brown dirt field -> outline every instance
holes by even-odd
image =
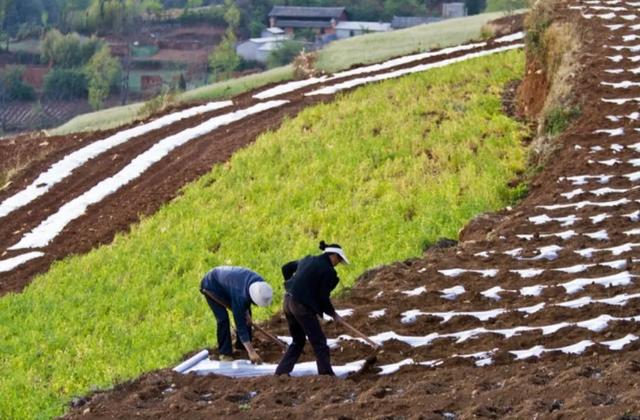
[[[58,237],[42,250],[46,255],[0,275],[0,296],[9,292],[20,292],[34,276],[47,270],[52,262],[71,254],[84,253],[99,245],[111,242],[116,233],[125,232],[142,217],[152,214],[163,204],[176,197],[182,187],[208,172],[214,164],[226,161],[235,151],[251,143],[260,133],[277,128],[285,117],[293,117],[304,107],[333,99],[333,95],[305,97],[305,93],[323,86],[351,79],[345,78],[312,86],[273,99],[286,99],[290,101],[287,105],[244,119],[190,142],[174,151],[146,171],[143,175],[95,205],[89,207],[83,216],[71,222]],[[234,105],[229,108],[190,118],[131,140],[93,159],[36,200],[7,216],[0,225],[0,259],[11,258],[23,252],[7,250],[24,234],[38,225],[68,200],[79,195],[106,177],[114,174],[141,152],[161,139],[202,122],[212,116],[248,107],[262,101],[253,98],[256,90],[233,98]],[[0,142],[0,156],[20,156],[31,153],[34,148],[41,151],[29,164],[13,177],[10,184],[0,191],[0,202],[33,182],[42,171],[71,152],[137,123],[113,130],[50,138],[33,135]],[[450,58],[489,48],[495,48],[495,44],[489,43],[486,47],[432,58],[393,68],[398,69]],[[166,110],[170,112],[193,105],[189,104]],[[10,158],[5,167],[11,167],[16,158]],[[265,90],[275,84],[260,89]]]
[[[640,209],[638,189],[597,197],[590,194],[570,198],[560,195],[580,187],[590,191],[604,187],[629,188],[636,184],[621,176],[639,169],[627,162],[639,153],[629,148],[617,153],[608,148],[614,144],[629,146],[638,142],[634,121],[614,123],[604,117],[608,115],[626,115],[637,110],[637,104],[615,105],[602,102],[601,98],[640,96],[640,88],[616,89],[601,85],[601,81],[620,82],[635,77],[604,72],[616,66],[631,70],[633,51],[619,53],[628,59],[617,65],[606,57],[614,55],[607,45],[622,45],[622,36],[633,32],[628,27],[612,32],[602,24],[630,24],[620,17],[587,19],[558,5],[565,17],[579,20],[584,27],[582,73],[577,75],[575,91],[583,105],[581,116],[562,137],[562,146],[542,173],[532,182],[530,195],[516,208],[476,219],[462,234],[458,247],[428,250],[422,257],[365,272],[350,292],[334,302],[338,309],[355,309],[348,321],[368,335],[389,331],[416,337],[433,333],[450,334],[477,328],[491,330],[467,340],[437,339],[422,347],[411,347],[399,341],[385,341],[377,364],[393,363],[410,357],[416,361],[443,360],[443,366],[432,368],[409,365],[388,376],[380,376],[375,369],[343,379],[317,377],[295,378],[272,377],[232,379],[214,375],[183,375],[164,369],[75,401],[67,418],[275,418],[289,416],[296,418],[466,419],[471,418],[603,418],[632,420],[640,418],[640,339],[624,347],[623,351],[613,351],[598,342],[620,339],[628,334],[640,335],[639,319],[611,321],[600,329],[588,329],[577,324],[606,314],[615,317],[638,317],[640,309],[640,299],[630,299],[626,305],[595,303],[576,308],[559,305],[577,298],[605,299],[622,294],[640,294],[640,283],[632,279],[628,284],[605,287],[592,284],[570,295],[561,284],[580,278],[597,278],[623,272],[640,275],[638,247],[627,251],[594,253],[593,259],[576,254],[588,248],[608,248],[629,242],[640,243],[639,235],[623,233],[639,225],[627,215]],[[456,316],[445,322],[437,316],[421,316],[411,323],[401,323],[403,312],[414,309],[426,312],[507,310],[484,322],[472,316]],[[553,351],[517,363],[510,351],[527,349],[540,345],[548,349],[558,349],[585,340],[595,342],[579,356]],[[339,364],[366,358],[372,350],[354,341],[342,341],[332,352],[332,363]],[[500,300],[489,299],[480,293],[499,284],[504,290],[544,285],[539,297],[503,291]],[[552,204],[576,204],[585,199],[603,203],[624,198],[630,201],[614,206],[546,210],[537,206]],[[592,181],[578,187],[559,177],[603,173],[615,175],[607,185]],[[541,327],[562,322],[570,324],[543,335],[538,329],[506,337],[494,331],[522,326]],[[555,222],[535,226],[528,218],[545,214],[555,217],[574,215],[580,219],[566,228]],[[494,278],[468,272],[452,278],[438,272],[450,268],[499,269]],[[491,367],[475,367],[472,360],[454,356],[494,350]],[[255,340],[259,351],[267,363],[276,363],[281,355],[275,345]],[[553,270],[576,265],[604,263],[622,259],[619,267],[594,266],[574,274]],[[541,246],[562,246],[555,260],[532,260]],[[275,334],[288,333],[282,315],[277,315],[264,325]],[[467,291],[454,300],[443,299],[440,290],[461,284]],[[523,278],[509,270],[539,267],[545,271],[535,277]],[[594,133],[596,129],[625,127],[625,135],[614,137]],[[543,235],[573,229],[578,235],[566,240]],[[335,337],[345,332],[333,323],[325,325],[326,336]],[[583,235],[606,228],[609,239],[600,240]],[[412,298],[401,293],[423,285],[428,291]],[[544,309],[529,314],[516,309],[544,303]],[[387,312],[383,318],[370,319],[369,312],[385,308]],[[589,219],[606,211],[612,217],[596,223]],[[626,162],[609,166],[596,162],[613,158]],[[521,247],[520,259],[503,253]],[[533,234],[531,240],[519,239],[518,234]],[[309,348],[302,360],[313,360]],[[589,149],[597,145],[607,148],[601,151]],[[485,258],[475,254],[490,251]]]

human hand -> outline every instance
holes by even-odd
[[[252,364],[262,364],[262,360],[260,356],[254,351],[254,352],[249,353],[249,357]]]

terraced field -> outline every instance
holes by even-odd
[[[640,289],[638,284],[640,197],[637,184],[640,180],[637,106],[639,98],[638,68],[640,2],[589,0],[556,4],[559,17],[579,22],[584,37],[575,89],[582,105],[582,116],[562,138],[562,145],[544,171],[534,180],[529,196],[521,203],[463,231],[458,247],[430,250],[425,256],[366,272],[336,305],[350,321],[383,347],[376,367],[343,380],[334,378],[278,378],[271,376],[280,351],[268,342],[259,346],[268,363],[257,368],[243,361],[219,362],[197,357],[177,371],[160,370],[85,400],[73,414],[122,417],[131,412],[157,417],[248,416],[267,419],[282,416],[354,418],[403,416],[419,418],[639,418],[638,377],[640,370]],[[333,325],[326,327],[333,347],[332,360],[343,377],[358,370],[372,349]],[[265,325],[286,339],[286,325],[279,315]],[[314,373],[313,363],[299,365],[294,373],[302,376]],[[257,376],[249,379],[231,379],[238,376]],[[354,81],[337,86],[354,86]]]
[[[360,256],[343,279],[347,289],[361,270],[421,253],[422,247],[444,234],[453,236],[466,220],[479,212],[498,208],[513,201],[518,192],[504,184],[524,168],[524,152],[520,143],[527,130],[501,112],[500,96],[505,83],[522,73],[521,35],[421,54],[314,80],[277,86],[224,101],[180,109],[140,124],[103,133],[54,138],[25,137],[7,145],[9,161],[19,161],[26,145],[38,150],[42,157],[12,178],[0,197],[3,225],[2,285],[6,294],[0,301],[0,336],[3,342],[0,370],[0,413],[15,418],[60,415],[71,398],[176,362],[185,352],[211,341],[211,320],[193,287],[208,266],[231,262],[255,267],[275,281],[284,243],[291,253],[306,252],[319,235],[345,238],[342,242]],[[157,213],[124,235],[114,237],[145,214]],[[285,119],[281,132],[263,134],[255,145],[239,151],[261,133],[278,126]],[[110,243],[84,256],[69,257],[105,242]],[[182,185],[208,172],[199,182],[181,190]],[[345,95],[337,94],[379,81],[383,81]],[[178,195],[182,196],[156,213],[161,204]],[[42,270],[47,272],[28,284]],[[270,312],[258,313],[264,319]]]

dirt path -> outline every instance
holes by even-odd
[[[320,377],[231,379],[215,375],[180,375],[168,369],[150,373],[108,391],[74,402],[78,407],[67,417],[124,418],[134,413],[142,417],[179,418],[237,417],[268,418],[291,416],[298,418],[601,418],[640,419],[640,284],[637,279],[640,274],[640,174],[637,120],[628,116],[637,110],[637,102],[619,105],[601,99],[640,97],[640,86],[606,85],[638,80],[633,71],[640,38],[635,39],[638,4],[591,2],[578,3],[584,10],[561,10],[564,18],[578,20],[585,26],[581,73],[577,75],[577,90],[583,106],[581,119],[563,137],[562,148],[535,181],[530,195],[516,208],[493,217],[491,238],[464,242],[454,248],[431,250],[419,259],[398,263],[364,274],[349,294],[336,302],[336,308],[354,310],[348,320],[371,336],[393,331],[397,338],[384,342],[379,366],[412,359],[396,373],[381,376],[376,369],[344,380]],[[341,340],[332,351],[332,362],[337,365],[364,359],[371,351],[364,345],[352,340]],[[257,344],[267,363],[277,363],[280,353],[269,342]],[[288,335],[282,315],[274,317],[266,326],[278,335]],[[465,231],[463,238],[481,237],[482,223]],[[334,338],[345,332],[334,325],[326,326],[327,336]],[[405,342],[407,338],[428,340],[415,348]],[[413,364],[434,361],[434,369]],[[385,315],[374,318],[371,312],[383,310]],[[624,7],[616,12],[601,7]],[[581,17],[581,13],[603,16]],[[312,360],[308,351],[303,360]]]

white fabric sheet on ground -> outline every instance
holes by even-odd
[[[88,206],[99,202],[105,197],[116,192],[122,187],[138,177],[151,166],[163,158],[176,148],[213,131],[218,128],[258,113],[284,105],[287,101],[271,101],[254,105],[248,108],[235,111],[212,118],[197,126],[188,129],[163,139],[133,159],[128,165],[112,176],[103,180],[86,192],[65,204],[57,211],[30,232],[24,235],[22,239],[9,249],[19,249],[44,247],[60,233],[68,223],[84,214]]]
[[[11,271],[21,265],[31,260],[44,256],[45,254],[41,252],[30,252],[21,255],[3,260],[0,260],[0,272],[6,272]]]
[[[207,359],[203,359],[192,367],[186,370],[184,374],[195,373],[200,375],[215,374],[235,378],[246,377],[269,376],[275,374],[277,364],[269,364],[253,365],[247,360],[238,360],[227,362],[216,361]],[[316,361],[296,364],[293,371],[291,372],[291,376],[303,376],[318,375]],[[338,377],[344,377],[359,370],[364,364],[365,360],[361,360],[340,366],[332,366],[335,373]]]
[[[359,67],[357,68],[336,73],[331,76],[314,77],[302,80],[288,82],[260,92],[252,97],[259,99],[266,99],[293,92],[300,89],[320,83],[357,75],[371,73],[386,70],[395,67],[437,56],[451,54],[459,51],[463,51],[483,47],[487,44],[483,42],[481,43],[467,44],[453,47],[445,48],[439,51],[414,54],[389,60],[382,63]],[[508,40],[502,41],[495,40],[498,42],[509,42]],[[517,34],[511,35],[516,36]]]
[[[143,135],[152,131],[169,125],[186,118],[232,105],[233,101],[225,101],[221,102],[213,102],[165,115],[147,123],[118,132],[104,139],[96,141],[71,153],[52,165],[49,169],[38,176],[29,186],[4,200],[0,205],[0,217],[4,217],[15,210],[27,204],[46,193],[49,189],[71,174],[76,169],[83,165],[88,161],[109,150],[136,137]]]
[[[482,51],[433,63],[425,64],[378,75],[354,79],[316,90],[305,94],[306,96],[323,95],[327,95],[334,94],[340,91],[366,84],[395,78],[432,69],[444,67],[456,63],[493,54],[521,48],[525,45],[523,44],[515,44],[507,46],[489,50]]]

